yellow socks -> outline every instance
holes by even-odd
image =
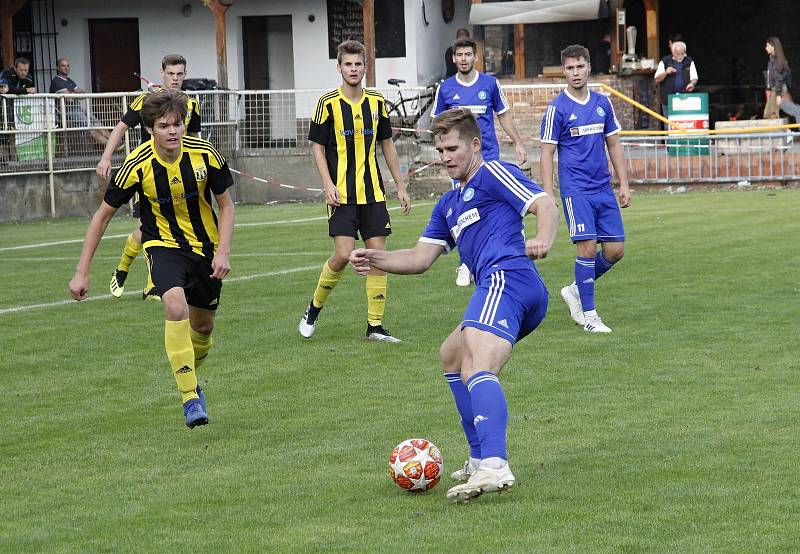
[[[136,241],[133,234],[128,236],[128,237],[120,260],[117,267],[120,271],[129,272],[130,267],[134,260],[142,252],[142,244]]]
[[[366,280],[366,290],[368,306],[368,325],[375,326],[381,325],[385,309],[385,305],[387,293],[387,286],[388,280],[387,275],[367,275]]]
[[[191,337],[189,320],[173,321],[166,320],[165,325],[165,345],[168,359],[170,364],[179,390],[182,396],[182,404],[193,398],[199,398],[196,392],[197,384],[195,369],[195,354]]]
[[[190,327],[190,336],[193,347],[195,365],[195,369],[199,369],[204,362],[213,343],[212,336],[199,333]]]
[[[332,270],[326,261],[324,265],[316,288],[313,297],[313,306],[320,309],[324,304],[327,298],[340,280],[344,270],[337,272]]]

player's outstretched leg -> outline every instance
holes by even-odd
[[[132,263],[142,250],[141,233],[138,227],[135,231],[129,235],[127,239],[117,267],[112,275],[109,287],[112,295],[116,298],[120,298],[124,292],[124,284]]]
[[[368,322],[365,336],[366,340],[382,342],[395,343],[401,342],[382,326],[382,321],[385,311],[385,306],[388,289],[388,278],[386,274],[369,274],[366,278],[365,286],[366,290],[368,311]]]
[[[307,307],[305,312],[298,325],[298,330],[301,336],[305,338],[309,338],[314,334],[319,313],[328,297],[340,280],[344,270],[334,271],[329,264],[330,260],[326,260],[321,272],[312,300]]]
[[[487,371],[481,371],[468,378],[467,387],[470,396],[474,415],[474,422],[480,443],[482,459],[479,466],[465,484],[455,486],[448,490],[447,499],[458,502],[465,502],[482,494],[507,490],[514,486],[516,480],[507,462],[506,433],[508,414],[506,400],[497,376]]]

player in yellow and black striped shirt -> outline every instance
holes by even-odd
[[[324,95],[318,100],[312,119],[309,135],[315,162],[321,177],[328,206],[329,233],[334,243],[334,252],[324,265],[314,294],[298,326],[300,335],[309,339],[315,331],[318,315],[331,291],[338,284],[359,233],[367,248],[384,249],[387,236],[392,232],[385,200],[385,191],[378,165],[376,149],[379,142],[388,167],[397,186],[398,194],[404,213],[409,213],[411,205],[400,170],[384,99],[380,93],[362,88],[361,82],[365,72],[365,48],[360,42],[346,41],[338,46],[337,68],[343,79],[339,88]],[[387,273],[374,269],[366,278],[367,304],[367,339],[388,342],[401,342],[382,327],[387,291]]]
[[[184,136],[187,99],[181,92],[160,91],[147,96],[141,109],[143,124],[154,137],[129,155],[110,183],[103,202],[93,217],[88,229],[75,275],[68,286],[75,300],[85,300],[89,289],[89,271],[92,258],[109,222],[118,209],[138,193],[142,200],[142,233],[149,271],[148,292],[162,297],[165,314],[165,343],[168,358],[181,395],[187,426],[194,427],[208,422],[204,393],[198,385],[195,370],[202,364],[212,344],[211,337],[223,279],[230,270],[229,257],[234,218],[234,205],[228,189],[233,183],[227,164],[211,143],[202,139]],[[212,208],[212,193],[219,207],[219,218]]]
[[[130,105],[128,110],[112,132],[109,138],[100,161],[96,169],[98,175],[106,179],[110,176],[112,155],[122,140],[126,131],[131,128],[141,125],[141,145],[150,140],[150,136],[142,122],[140,111],[144,101],[152,91],[146,91],[138,96]],[[110,291],[113,296],[119,298],[123,295],[125,281],[131,265],[142,249],[142,240],[140,230],[138,226],[127,239],[118,265],[112,275],[110,283]],[[162,59],[162,87],[155,90],[166,90],[179,91],[186,76],[186,59],[179,54],[169,54]],[[188,98],[188,110],[184,121],[188,134],[199,138],[201,130],[201,121],[198,101],[194,98]],[[139,205],[137,201],[134,205],[134,216],[139,217],[138,209]]]

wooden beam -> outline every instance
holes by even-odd
[[[644,0],[646,15],[647,57],[658,60],[660,58],[659,53],[659,0]]]
[[[228,88],[227,53],[226,28],[226,20],[225,15],[228,9],[236,0],[202,0],[214,15],[215,19],[216,47],[217,65],[217,83],[220,88]]]
[[[0,32],[2,32],[2,57],[3,67],[12,67],[15,58],[13,20],[14,15],[20,11],[30,0],[0,0]]]
[[[477,51],[476,55],[477,57],[475,66],[477,70],[482,72],[485,71],[484,54],[484,30],[482,26],[475,26],[472,38],[477,42]],[[471,0],[471,4],[478,4],[482,3],[482,0]]]
[[[366,86],[371,87],[375,87],[376,83],[375,66],[376,62],[375,51],[375,32],[374,9],[374,0],[362,0],[362,9],[364,33],[364,44],[366,51]]]
[[[515,80],[525,80],[525,41],[524,24],[515,24],[514,29],[514,48],[513,52],[514,58],[514,74]]]

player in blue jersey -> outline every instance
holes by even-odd
[[[455,472],[451,477],[467,482],[449,489],[447,499],[463,502],[486,492],[498,492],[514,486],[515,478],[509,467],[506,446],[507,403],[497,376],[509,358],[514,344],[536,329],[545,316],[548,300],[547,290],[532,261],[546,257],[554,241],[559,213],[551,197],[513,165],[498,160],[484,161],[481,155],[480,130],[471,110],[456,108],[444,112],[434,120],[432,131],[437,149],[450,177],[459,180],[461,186],[444,194],[433,210],[428,225],[414,248],[395,251],[360,249],[351,252],[350,261],[358,273],[366,275],[372,267],[395,274],[416,274],[426,271],[439,256],[457,246],[462,259],[475,276],[476,288],[464,313],[462,321],[441,345],[440,354],[445,376],[451,389],[470,448],[470,457],[463,470]],[[523,218],[528,212],[536,215],[536,235],[526,241],[523,232]]]
[[[500,160],[500,150],[495,131],[494,114],[496,113],[501,126],[514,143],[517,157],[517,164],[522,165],[527,159],[527,153],[513,122],[510,107],[496,78],[479,72],[475,68],[477,45],[475,41],[467,36],[455,40],[452,57],[458,72],[453,76],[443,81],[437,90],[432,116],[435,117],[447,110],[457,107],[469,108],[476,117],[481,133],[482,154],[484,161]],[[456,282],[459,286],[469,286],[471,281],[466,264],[461,264],[457,270],[458,274]],[[459,188],[459,183],[453,180],[453,188]]]
[[[628,206],[631,198],[622,146],[618,134],[621,130],[610,101],[603,95],[589,91],[586,85],[591,67],[588,49],[579,45],[572,45],[561,51],[561,60],[568,87],[548,105],[541,126],[541,158],[542,186],[548,194],[553,195],[553,158],[557,147],[560,194],[570,236],[577,249],[574,273],[575,282],[561,289],[561,296],[569,307],[571,318],[588,332],[610,333],[611,329],[598,317],[595,305],[595,282],[623,257],[625,236],[620,209]],[[612,165],[619,179],[619,205],[611,185],[606,146]],[[597,243],[601,243],[601,251],[597,250]]]

